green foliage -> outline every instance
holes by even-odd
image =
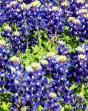
[[[42,111],[43,109],[43,108],[40,104],[37,110],[38,111]]]
[[[12,28],[14,32],[15,31],[20,30],[19,26],[18,28],[16,24],[12,24]]]
[[[1,36],[0,35],[0,40],[4,40],[5,39]]]
[[[9,109],[11,105],[10,101],[9,103],[8,100],[11,96],[11,94],[6,93],[2,94],[4,93],[0,93],[0,111],[11,111]]]
[[[36,46],[35,44],[34,48],[33,46],[31,51],[28,47],[27,45],[26,52],[24,53],[19,53],[18,51],[18,55],[21,60],[21,61],[24,66],[28,66],[33,62],[38,62],[45,57],[48,52],[53,52],[57,53],[57,50],[56,49],[58,44],[57,43],[57,42],[59,39],[64,41],[65,43],[66,41],[67,46],[69,49],[69,51],[70,53],[75,52],[75,48],[78,46],[79,46],[80,43],[78,37],[70,37],[67,32],[69,29],[69,27],[65,27],[66,30],[63,34],[62,32],[62,37],[53,36],[52,38],[49,38],[47,34],[44,31],[40,30],[41,31],[37,30],[33,35],[33,37],[36,38],[37,42],[38,42]],[[88,86],[81,85],[77,85],[73,83],[73,84],[70,88],[72,91],[73,89],[74,94],[78,94],[82,97],[85,97],[87,102],[88,100]],[[9,107],[12,105],[8,102],[8,99],[12,96],[8,94],[0,94],[0,111],[9,111]],[[68,104],[69,105],[62,106],[61,111],[70,111],[72,110],[72,106]],[[4,31],[4,27],[9,25],[5,23],[2,26],[2,28],[0,28],[0,33],[3,29]],[[13,25],[12,28],[14,31],[19,30],[16,25]],[[48,84],[50,82],[51,78],[49,74],[47,76],[48,80]],[[42,105],[41,107],[40,105],[38,108],[38,111],[42,111],[43,109]],[[20,110],[22,111],[26,111],[27,107],[24,107]],[[88,44],[88,40],[86,40],[85,43]],[[3,39],[3,37],[0,37],[0,39]],[[28,46],[28,43],[27,44]],[[88,105],[88,102],[87,103]]]
[[[19,26],[18,28],[16,24],[11,24],[13,25],[9,26],[9,23],[8,25],[5,21],[2,25],[2,27],[0,27],[0,29],[1,33],[4,29],[4,27],[10,27],[11,27],[11,28],[13,31],[20,30]]]
[[[26,111],[30,108],[27,106],[22,107],[20,110],[22,111]]]
[[[61,111],[72,111],[73,108],[71,104],[66,104],[65,106],[61,108]]]
[[[33,47],[32,46],[32,50],[29,49],[27,45],[26,52],[24,53],[18,53],[18,57],[19,56],[21,60],[23,65],[27,66],[31,64],[33,62],[39,62],[47,53],[48,52],[55,52],[56,54],[57,50],[56,49],[57,45],[57,41],[54,40],[56,40],[54,36],[53,39],[49,39],[47,34],[44,33],[44,31],[37,31],[34,36],[37,40],[38,42],[38,44]]]
[[[9,103],[3,102],[1,103],[0,104],[0,111],[11,111],[9,109],[11,105],[11,103],[7,102]]]
[[[84,90],[84,95],[87,101],[87,105],[88,103],[88,85],[85,85]]]
[[[70,52],[75,52],[75,49],[78,45],[79,47],[80,41],[79,43],[79,38],[77,37],[71,37],[65,33],[62,33],[62,37],[60,39],[64,41],[65,42],[66,42],[68,49],[69,47],[69,52],[72,53]]]
[[[86,41],[83,43],[88,44],[88,40],[84,40]]]
[[[26,66],[32,63],[33,62],[38,62],[41,58],[42,60],[43,55],[47,54],[46,53],[45,49],[43,48],[41,48],[37,46],[35,46],[31,52],[29,48],[26,49],[26,53],[22,54],[21,52],[19,56],[24,66],[25,64]]]
[[[8,100],[11,96],[11,94],[7,93],[2,94],[4,93],[0,93],[0,101],[2,102],[3,101],[8,102]]]
[[[73,84],[70,88],[73,92],[74,93],[80,93],[81,91],[81,85],[78,85],[74,83]]]

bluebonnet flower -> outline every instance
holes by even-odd
[[[57,48],[59,56],[60,55],[69,55],[69,50],[66,45],[66,43],[62,41],[58,41],[58,48]]]
[[[4,68],[8,62],[9,59],[12,54],[11,53],[9,49],[9,47],[5,40],[2,40],[1,38],[0,43],[0,69]]]
[[[88,21],[87,23],[88,19],[88,15],[87,4],[88,3],[84,0],[79,1],[81,0],[72,0],[68,2],[66,2],[66,3],[68,7],[66,8],[63,8],[63,12],[64,11],[66,10],[66,14],[64,14],[67,20],[66,25],[70,27],[70,30],[69,31],[71,36],[78,36],[80,39],[80,41],[84,41],[86,38],[87,40],[88,34],[87,35],[88,30],[87,25],[88,27]],[[64,4],[64,3],[65,2],[61,3]],[[65,7],[65,5],[63,6]]]
[[[1,16],[5,18],[4,19],[0,21],[1,25],[1,26],[5,27],[3,25],[4,23],[8,24],[4,29],[2,32],[2,34],[5,38],[9,38],[10,41],[12,45],[14,52],[17,52],[17,50],[23,52],[25,52],[26,44],[26,39],[28,39],[28,45],[30,48],[32,44],[32,47],[36,42],[36,40],[34,38],[30,40],[31,32],[31,31],[34,32],[39,30],[43,30],[50,35],[58,34],[59,33],[63,32],[64,28],[64,18],[60,17],[62,16],[62,11],[61,9],[59,10],[58,6],[55,5],[49,1],[49,3],[42,4],[41,1],[28,1],[31,3],[26,3],[26,0],[25,2],[21,0],[15,1],[9,1],[9,0],[4,2],[3,11],[1,12]],[[15,30],[18,34],[19,32],[19,37],[15,34],[14,36]],[[19,43],[18,43],[14,41],[19,41]],[[27,38],[23,37],[26,36]]]
[[[86,45],[82,45],[82,46],[77,48],[76,52],[72,55],[71,56],[72,59],[71,64],[72,64],[70,69],[68,73],[68,78],[73,78],[73,82],[74,81],[79,84],[83,84],[81,83],[85,81],[86,80],[84,79],[88,77],[88,69],[87,71],[88,67],[88,63],[87,60],[88,62],[88,57],[87,52],[88,54],[88,49],[86,48],[87,46]]]
[[[5,30],[7,31],[3,31],[2,36],[4,36],[5,40],[7,38],[10,43],[12,47],[13,52],[16,53],[17,51],[24,52],[26,48],[26,44],[27,46],[26,41],[26,37],[23,35],[18,31],[14,31],[10,30],[12,31]]]
[[[0,92],[3,93],[7,93],[11,94],[11,98],[8,100],[13,104],[10,108],[11,111],[19,111],[21,110],[26,111],[28,110],[33,111],[37,111],[40,106],[42,107],[42,111],[60,111],[62,107],[65,107],[65,105],[70,105],[73,107],[73,111],[80,110],[85,111],[86,107],[85,98],[81,97],[79,97],[73,93],[73,91],[69,88],[72,86],[72,82],[75,82],[77,84],[81,84],[87,80],[88,76],[88,45],[83,45],[75,50],[77,51],[69,55],[69,51],[64,42],[60,41],[59,40],[57,49],[58,50],[57,54],[53,52],[49,52],[45,57],[44,59],[39,62],[41,63],[32,63],[29,67],[25,68],[26,67],[21,66],[21,62],[18,57],[12,55],[9,50],[4,40],[0,40]],[[39,0],[41,1],[35,0],[18,0],[16,1],[12,0],[8,0],[6,1],[2,1],[0,15],[3,18],[0,18],[0,26],[2,26],[2,31],[1,33],[4,38],[9,40],[11,45],[12,50],[16,53],[18,51],[25,52],[26,47],[26,43],[28,42],[28,46],[32,48],[33,45],[36,44],[36,39],[32,37],[31,32],[40,31],[38,30],[43,30],[50,36],[59,34],[64,31],[64,24],[68,25],[70,28],[70,34],[73,36],[79,36],[81,40],[81,38],[87,39],[88,33],[87,35],[88,30],[87,25],[88,27],[88,4],[84,1],[86,0],[75,0],[65,1],[61,0],[60,6],[59,8],[55,0]],[[16,25],[16,27],[13,26]],[[81,104],[79,102],[80,100]]]
[[[51,4],[47,4],[44,10],[46,23],[47,24],[45,30],[47,33],[51,35],[56,34],[56,35],[62,32],[63,32],[64,28],[64,18],[62,16],[62,11],[59,7],[55,6],[54,6]]]

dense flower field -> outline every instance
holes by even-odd
[[[88,1],[86,0],[27,0],[0,0],[0,111],[88,111]]]

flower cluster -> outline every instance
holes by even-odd
[[[22,52],[25,52],[27,41],[32,43],[34,43],[28,46],[30,47],[37,42],[34,39],[34,38],[30,40],[31,36],[31,32],[34,32],[39,30],[43,30],[50,36],[57,35],[64,31],[65,25],[69,26],[70,28],[70,30],[69,31],[71,36],[79,36],[82,41],[86,39],[87,39],[88,35],[87,33],[88,31],[88,27],[87,29],[88,23],[88,7],[86,1],[66,1],[61,2],[60,6],[54,4],[54,0],[53,3],[49,1],[44,4],[42,4],[42,1],[37,1],[39,0],[33,1],[29,1],[28,3],[25,1],[20,0],[16,1],[10,1],[2,2],[2,10],[0,14],[0,26],[3,27],[2,36],[3,36],[10,39],[10,40],[15,53],[18,50]],[[15,41],[20,41],[16,44],[14,44]],[[8,25],[3,25],[5,23]],[[4,6],[3,4],[4,2]]]
[[[32,44],[28,46],[30,47],[37,42],[36,41],[32,36],[31,38],[31,32],[34,32],[39,30],[43,30],[50,35],[58,34],[59,33],[63,32],[64,28],[64,18],[62,18],[62,10],[58,8],[58,5],[52,4],[55,2],[51,3],[50,2],[50,1],[44,4],[43,4],[39,1],[38,0],[29,2],[31,3],[26,3],[26,1],[19,0],[17,1],[10,1],[2,2],[2,4],[4,3],[3,9],[0,14],[1,18],[0,23],[1,28],[2,26],[2,33],[1,33],[4,37],[9,39],[12,45],[14,52],[17,52],[17,50],[24,52],[26,48],[27,40],[28,38],[28,42],[31,42]],[[19,41],[18,43],[15,41]]]
[[[66,1],[61,3],[61,7],[62,7],[64,11],[64,15],[66,18],[66,25],[70,27],[70,31],[69,32],[71,36],[78,36],[80,39],[80,41],[85,41],[83,40],[88,39],[88,32],[87,34],[88,30],[88,27],[87,29],[88,25],[88,5],[86,1],[84,0],[72,0],[68,1],[66,0]]]
[[[10,58],[11,54],[10,49],[9,51],[9,47],[8,49],[6,43],[4,40],[0,40],[0,68],[4,68],[7,63],[9,58]]]
[[[87,58],[88,52],[88,46],[86,45],[81,46],[83,47],[78,47],[76,52],[75,52],[74,56],[70,56],[68,52],[64,42],[60,41],[58,42],[59,48],[61,47],[61,49],[58,53],[61,55],[56,54],[53,52],[49,52],[44,59],[39,62],[41,63],[32,63],[31,66],[22,67],[20,61],[18,57],[14,56],[8,58],[8,60],[6,67],[4,67],[4,73],[2,69],[2,71],[0,75],[0,80],[2,84],[0,87],[0,88],[3,92],[4,93],[9,93],[12,95],[10,99],[9,100],[12,104],[12,106],[10,108],[11,111],[17,111],[24,110],[37,111],[40,106],[42,108],[41,111],[51,110],[56,111],[60,111],[64,106],[64,109],[66,105],[71,105],[74,111],[77,110],[81,110],[85,111],[86,107],[85,98],[75,95],[71,89],[70,88],[72,85],[72,83],[70,83],[69,79],[73,78],[77,83],[82,83],[82,81],[85,81],[85,78],[88,77],[87,72],[88,74],[88,56]],[[82,104],[79,104],[79,100],[82,101]],[[62,50],[64,50],[64,54],[63,52]],[[73,59],[73,61],[70,60]],[[73,65],[74,67],[71,66]],[[71,70],[68,69],[70,68]]]
[[[77,47],[76,52],[71,55],[72,60],[71,63],[71,65],[72,63],[71,68],[68,74],[68,78],[71,77],[69,78],[74,78],[74,79],[77,83],[82,84],[83,81],[85,84],[85,81],[88,77],[88,45],[84,45],[84,44],[81,46]]]
[[[6,111],[10,110],[11,111],[88,111],[88,104],[87,99],[84,94],[84,90],[88,82],[88,40],[88,24],[88,3],[84,0],[60,0],[59,3],[55,0],[2,0],[0,2],[0,104],[2,108],[2,101],[11,103],[11,106]],[[1,96],[4,95],[10,95],[7,100],[1,98],[6,98]],[[75,91],[76,87],[78,89]],[[75,38],[68,38],[73,37]]]

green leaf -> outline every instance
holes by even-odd
[[[37,110],[38,111],[42,111],[43,109],[43,108],[40,104]]]
[[[0,111],[11,111],[9,109],[11,105],[11,103],[8,103],[2,102],[2,105],[0,107]]]
[[[38,43],[36,43],[38,44],[33,47],[32,48],[31,52],[30,49],[28,47],[28,42],[27,44],[27,48],[25,53],[21,53],[17,55],[21,58],[22,64],[26,66],[31,64],[33,62],[39,62],[47,53],[53,51],[51,52],[56,52],[57,50],[56,49],[57,45],[56,42],[58,41],[55,41],[56,39],[55,37],[55,40],[53,38],[53,42],[52,40],[48,38],[48,36],[45,32],[41,30],[42,31],[36,31],[34,35],[33,35],[37,40]]]
[[[68,31],[69,31],[69,27],[67,26],[65,26],[65,30]]]
[[[63,106],[61,109],[61,111],[65,111]]]

